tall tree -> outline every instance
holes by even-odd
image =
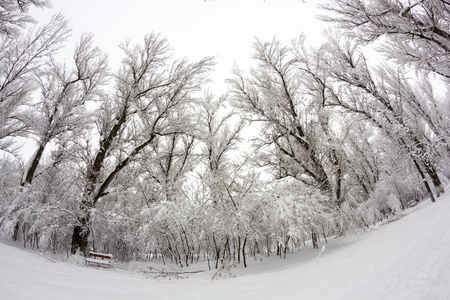
[[[180,196],[180,191],[186,178],[186,173],[193,170],[197,160],[194,152],[196,141],[193,135],[193,125],[186,120],[184,132],[180,131],[166,136],[160,136],[152,143],[148,153],[143,153],[144,158],[142,161],[145,169],[144,176],[146,183],[152,185],[159,193],[157,201],[173,201]]]
[[[33,135],[37,143],[37,148],[30,160],[24,173],[21,185],[31,184],[40,161],[48,144],[54,139],[70,131],[74,132],[84,128],[87,112],[84,105],[86,101],[94,101],[106,76],[106,57],[98,48],[94,47],[91,35],[83,35],[76,47],[74,55],[75,66],[73,70],[69,71],[52,60],[47,66],[43,66],[36,74],[36,79],[41,91],[41,100],[31,105],[27,114],[21,117],[23,123]]]
[[[413,129],[417,125],[416,121],[409,112],[415,108],[417,97],[400,73],[388,67],[380,68],[373,71],[369,67],[366,59],[358,49],[350,43],[339,44],[335,39],[329,49],[330,56],[329,61],[335,79],[341,84],[340,88],[330,87],[330,95],[328,105],[341,107],[348,111],[362,115],[384,131],[387,136],[397,141],[401,146],[407,150],[423,179],[432,199],[434,199],[423,174],[422,168],[429,175],[436,188],[438,196],[444,191],[434,163],[432,157],[433,152],[425,147],[424,138],[419,132]],[[423,124],[422,118],[419,123]]]
[[[115,92],[109,99],[105,99],[98,113],[99,120],[97,125],[99,132],[98,146],[94,149],[89,150],[90,156],[87,160],[85,184],[78,216],[79,224],[74,229],[72,245],[72,253],[79,249],[83,252],[87,251],[88,238],[90,231],[91,210],[102,196],[108,193],[108,187],[116,176],[145,149],[151,147],[157,136],[166,136],[181,132],[185,123],[182,113],[204,81],[206,73],[212,65],[211,58],[206,58],[194,63],[190,63],[185,60],[170,62],[170,55],[167,41],[156,34],[152,34],[145,37],[143,45],[133,46],[127,43],[121,46],[125,54],[121,70],[116,76]]]
[[[343,200],[341,192],[341,169],[336,144],[330,143],[331,137],[328,129],[330,118],[324,105],[325,97],[325,83],[328,79],[326,68],[319,56],[315,57],[307,54],[303,47],[304,39],[300,39],[298,47],[288,48],[275,39],[270,43],[255,42],[255,57],[258,64],[256,68],[251,71],[251,76],[246,78],[240,72],[236,72],[235,79],[231,80],[232,90],[235,105],[248,115],[250,120],[261,123],[263,127],[262,134],[258,147],[270,155],[261,156],[263,163],[278,171],[278,177],[293,177],[308,185],[318,188],[334,199],[339,206]]]
[[[20,32],[9,35],[0,35],[0,132],[0,149],[8,150],[11,137],[22,134],[22,136],[28,127],[21,120],[21,112],[24,105],[29,104],[30,93],[37,87],[33,83],[33,77],[38,71],[61,46],[62,43],[66,38],[69,32],[66,21],[62,15],[55,15],[48,24],[41,27],[32,29],[27,34]]]
[[[227,107],[228,101],[227,96],[216,97],[212,92],[208,91],[199,103],[200,118],[199,121],[199,136],[205,146],[202,152],[206,159],[208,169],[212,172],[218,172],[225,171],[228,161],[227,154],[236,149],[237,145],[241,140],[241,133],[244,127],[244,120],[233,120],[237,115],[235,111]]]

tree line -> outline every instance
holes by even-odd
[[[450,33],[449,29],[450,3],[442,0],[416,1],[395,1],[331,0],[323,5],[321,18],[332,25],[321,47],[310,47],[303,35],[286,45],[275,38],[268,42],[256,40],[253,45],[253,68],[246,70],[234,69],[228,81],[229,92],[219,96],[207,88],[208,76],[215,66],[211,56],[195,61],[174,58],[167,40],[158,34],[150,33],[138,44],[122,43],[123,61],[117,73],[109,70],[107,56],[98,48],[91,34],[81,36],[75,48],[71,65],[61,64],[55,57],[70,33],[68,22],[61,14],[55,15],[48,24],[31,26],[30,6],[44,7],[49,3],[39,0],[19,1],[1,1],[0,26],[0,231],[6,236],[32,246],[61,253],[84,253],[90,249],[110,253],[121,259],[159,259],[185,266],[205,258],[212,268],[231,260],[245,264],[247,256],[268,255],[283,256],[310,243],[318,249],[318,241],[371,225],[388,212],[397,213],[411,199],[428,197],[434,202],[443,192],[447,180],[450,149],[449,94]],[[367,47],[374,48],[384,61],[380,63],[366,57]],[[27,162],[22,146],[34,144],[35,150]],[[258,131],[249,140],[247,131]]]

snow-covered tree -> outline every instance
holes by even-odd
[[[28,13],[29,9],[34,6],[40,8],[49,6],[49,2],[45,0],[26,0],[16,1],[2,0],[0,2],[0,6],[2,10],[0,14],[0,35],[12,36],[16,34],[27,25],[34,22],[34,20]]]
[[[201,156],[205,165],[199,172],[202,179],[208,187],[209,195],[210,199],[213,204],[217,204],[222,201],[226,192],[225,188],[231,180],[230,178],[230,168],[236,161],[238,146],[242,139],[241,137],[244,126],[244,121],[237,118],[237,113],[231,108],[227,106],[228,100],[225,96],[217,97],[211,92],[207,91],[197,105],[199,116],[197,129],[198,133],[198,137],[201,142],[200,145]],[[234,153],[234,157],[230,155]]]
[[[386,38],[378,48],[382,52],[388,57],[396,60],[400,65],[407,64],[411,66],[416,70],[425,70],[442,76],[448,80],[450,76],[450,3],[445,0],[381,0],[377,1],[359,0],[333,0],[323,5],[323,7],[327,13],[322,19],[332,22],[349,33],[351,37],[364,43],[369,43]]]
[[[407,150],[419,173],[423,173],[422,168],[429,175],[436,189],[438,196],[444,191],[441,181],[437,172],[433,148],[436,146],[427,142],[422,130],[416,128],[424,128],[426,120],[442,119],[440,115],[434,116],[430,115],[423,110],[421,118],[416,113],[418,105],[429,106],[426,102],[422,101],[418,90],[413,89],[402,71],[386,66],[373,69],[369,67],[367,60],[357,47],[349,43],[340,44],[337,40],[331,40],[329,51],[330,55],[329,60],[333,76],[339,85],[338,87],[330,86],[330,97],[327,105],[340,107],[346,111],[358,114],[382,129],[387,136],[397,141],[401,146]],[[431,191],[423,175],[424,182],[433,200]]]
[[[10,24],[11,23],[22,26],[24,21],[29,17],[14,16],[15,13],[8,17],[8,8],[17,6],[10,1],[3,1],[5,6],[2,5],[2,13],[0,13],[0,18],[13,18],[0,24],[4,28],[0,30],[0,53],[0,150],[11,150],[12,143],[10,138],[19,135],[24,135],[27,129],[27,125],[22,122],[21,114],[23,110],[23,106],[29,104],[30,95],[37,87],[33,82],[33,77],[59,48],[67,36],[69,31],[67,26],[67,22],[62,15],[57,15],[53,17],[49,23],[41,27],[35,27],[26,32],[23,31]],[[25,6],[28,7],[29,1],[24,1]],[[36,3],[41,3],[41,1],[36,1]],[[16,30],[12,30],[11,25]],[[17,11],[21,10],[17,7]]]
[[[51,249],[55,252],[62,252],[67,251],[70,240],[70,225],[75,223],[74,212],[77,207],[76,196],[79,191],[76,180],[78,179],[76,164],[67,154],[73,150],[69,142],[54,147],[52,151],[40,161],[40,170],[32,185],[28,185],[18,188],[20,180],[12,180],[22,172],[18,171],[9,174],[9,187],[5,186],[1,193],[5,200],[0,211],[0,223],[1,231],[15,240],[22,239],[25,247],[28,242],[33,246],[46,250]],[[7,162],[12,166],[12,162]]]
[[[145,168],[144,178],[145,184],[150,184],[157,189],[159,195],[157,201],[171,201],[178,197],[182,186],[186,179],[186,173],[192,171],[197,160],[194,152],[196,141],[192,134],[193,125],[189,127],[187,122],[183,132],[176,133],[155,139],[150,150],[149,157],[143,161]]]
[[[262,165],[269,166],[278,173],[279,178],[290,176],[309,185],[317,187],[327,194],[334,197],[337,204],[342,203],[340,157],[331,139],[328,129],[330,120],[324,104],[325,94],[325,82],[328,78],[327,70],[320,57],[314,57],[306,52],[303,47],[304,39],[302,38],[291,48],[283,45],[275,39],[270,43],[256,42],[254,55],[257,65],[251,72],[249,77],[245,77],[242,72],[236,70],[234,79],[230,80],[234,103],[252,122],[257,122],[262,126],[261,135],[257,147],[264,153],[258,158]]]
[[[87,123],[88,114],[84,103],[94,101],[106,76],[106,58],[97,47],[93,47],[92,35],[84,35],[76,47],[74,55],[75,66],[73,70],[69,70],[53,61],[36,72],[36,79],[40,88],[41,99],[37,102],[33,103],[21,117],[23,123],[28,129],[37,144],[37,149],[31,157],[24,173],[21,185],[31,184],[40,161],[48,144],[56,138],[65,138],[69,134],[75,134],[85,129],[83,125]]]
[[[216,172],[225,171],[228,161],[227,154],[234,150],[237,150],[237,143],[241,141],[241,133],[245,123],[241,120],[232,120],[238,114],[227,106],[228,100],[225,96],[219,97],[214,96],[209,90],[199,102],[198,108],[200,112],[199,125],[199,138],[204,142],[204,148],[201,153],[206,159],[208,169],[212,172]]]
[[[101,197],[105,196],[111,183],[124,168],[141,154],[143,150],[152,147],[152,143],[160,136],[167,136],[182,132],[187,123],[183,113],[204,81],[205,75],[212,63],[210,58],[206,58],[194,63],[190,63],[186,60],[170,61],[170,51],[167,41],[156,34],[151,34],[145,37],[143,44],[134,46],[126,42],[121,46],[125,54],[121,69],[116,76],[114,93],[105,98],[98,112],[98,144],[92,149],[87,149],[85,180],[83,194],[80,198],[79,225],[74,228],[72,248],[73,253],[79,248],[83,253],[87,250],[88,237],[90,232],[91,210]]]

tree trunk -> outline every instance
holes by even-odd
[[[288,243],[290,239],[290,236],[287,236],[287,238],[285,242],[284,249],[284,259],[286,258],[288,246]]]
[[[338,169],[336,171],[336,202],[339,208],[341,206],[343,202],[342,187],[342,171],[340,167],[338,165]]]
[[[314,229],[311,229],[311,236],[313,248],[317,249],[319,248],[318,245],[317,235],[314,231]]]
[[[88,246],[88,239],[90,232],[89,225],[88,227],[89,220],[89,216],[85,216],[87,217],[81,219],[80,221],[80,225],[75,226],[72,238],[71,253],[75,254],[78,250],[85,255],[87,254]]]
[[[325,230],[323,224],[322,225],[322,232],[325,242],[328,243],[326,236]]]
[[[213,235],[213,239],[215,250],[216,262],[215,266],[216,270],[218,268],[218,264],[220,259],[220,247],[218,247],[215,237],[214,232]]]
[[[30,228],[30,226],[28,222],[25,222],[22,227],[23,236],[24,248],[26,248],[26,244],[27,240],[28,232]]]
[[[240,264],[241,257],[240,253],[241,249],[241,240],[239,235],[238,237],[238,263]]]
[[[31,184],[34,177],[34,175],[39,164],[41,158],[43,154],[45,147],[47,143],[43,142],[39,147],[35,154],[35,155],[32,159],[31,163],[29,166],[28,170],[24,170],[27,172],[25,173],[21,183],[21,186],[24,186],[28,184]]]
[[[224,262],[226,258],[226,256],[227,247],[229,243],[229,238],[227,235],[226,240],[223,250],[222,259]]]
[[[415,158],[412,158],[414,165],[415,165],[428,192],[431,200],[432,202],[436,202],[435,198],[434,197],[430,187],[422,170],[421,169],[420,165],[418,163]]]
[[[437,173],[435,168],[428,163],[430,162],[426,162],[425,164],[424,162],[425,168],[431,179],[436,191],[437,195],[437,197],[440,197],[441,193],[444,193],[445,189],[444,191],[443,185]]]
[[[258,241],[255,239],[255,243],[254,248],[255,246],[254,253],[256,257],[256,254],[260,254],[260,249]]]
[[[246,263],[245,248],[247,240],[247,236],[244,240],[242,248],[242,254],[244,266],[246,269],[247,265]]]
[[[13,234],[13,241],[17,241],[18,239],[19,234],[20,224],[21,223],[17,222],[16,223]]]

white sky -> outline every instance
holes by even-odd
[[[212,78],[220,91],[214,93],[218,94],[225,91],[223,81],[231,76],[231,70],[234,63],[244,70],[249,66],[252,50],[251,46],[257,36],[262,41],[269,41],[275,36],[287,43],[304,32],[313,44],[321,35],[323,24],[315,18],[318,13],[317,0],[285,0],[215,0],[211,1],[197,0],[130,0],[126,1],[108,0],[51,0],[54,8],[31,12],[39,22],[47,22],[52,14],[62,12],[70,21],[69,25],[73,31],[63,56],[71,60],[74,46],[83,32],[94,33],[96,45],[109,55],[111,69],[116,70],[122,58],[118,44],[128,39],[134,42],[141,42],[146,34],[153,32],[161,33],[168,40],[175,52],[175,56],[179,58],[187,56],[193,61],[207,56],[216,56],[216,65]]]

